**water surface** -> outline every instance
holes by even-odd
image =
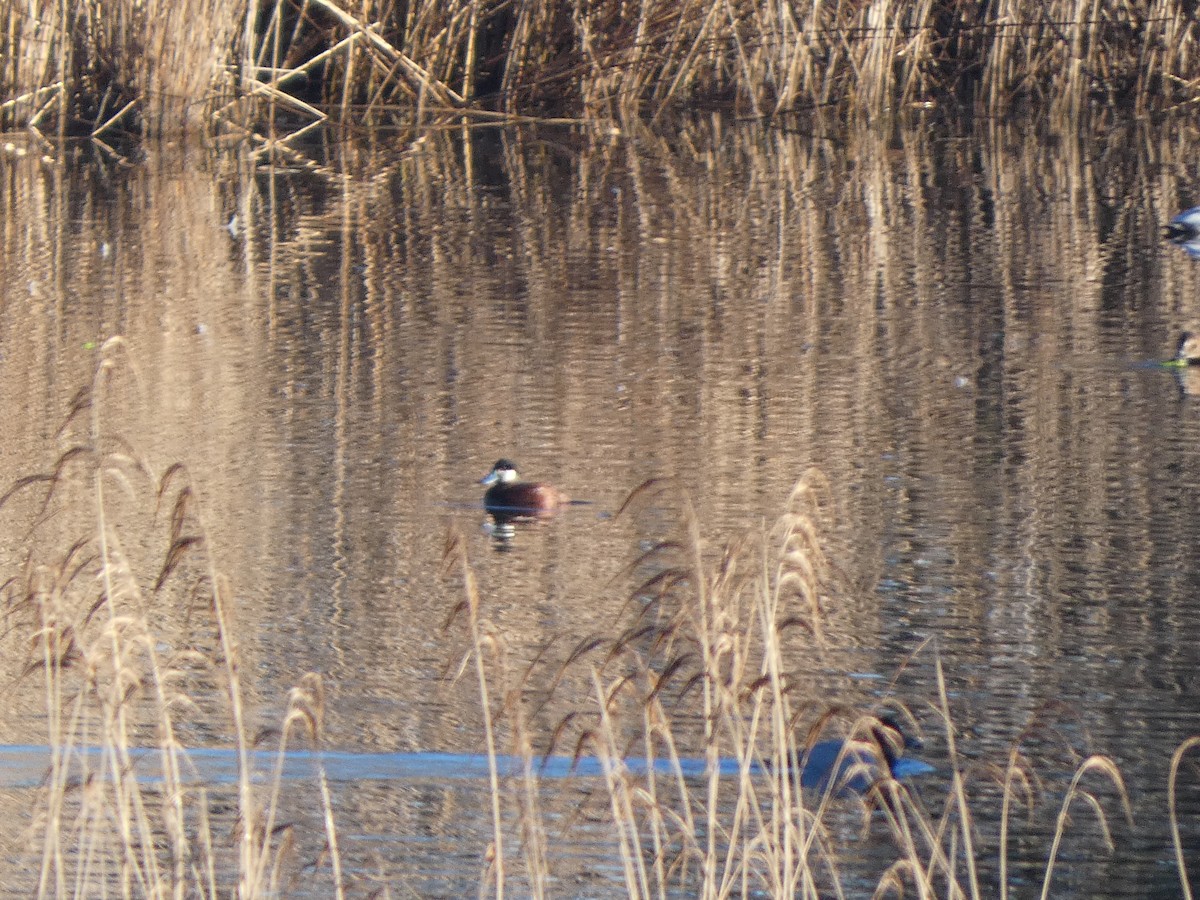
[[[442,567],[448,534],[463,534],[492,626],[515,668],[610,628],[630,597],[630,561],[677,528],[678,498],[613,515],[643,480],[670,476],[692,502],[709,548],[775,517],[800,474],[816,466],[832,486],[828,539],[843,578],[826,612],[827,647],[787,660],[815,701],[867,709],[887,694],[910,703],[925,728],[930,761],[946,760],[936,707],[935,658],[944,665],[959,751],[977,773],[999,763],[1030,720],[1049,721],[1030,751],[1049,767],[1043,806],[1015,852],[1017,893],[1038,888],[1053,815],[1076,754],[1111,754],[1124,773],[1137,824],[1112,820],[1118,851],[1108,856],[1085,813],[1054,896],[1177,896],[1165,819],[1166,769],[1175,746],[1200,730],[1195,664],[1200,655],[1200,391],[1190,378],[1141,364],[1170,354],[1178,332],[1200,318],[1200,265],[1158,238],[1159,225],[1196,200],[1200,178],[1185,138],[1117,128],[1097,142],[1023,128],[960,131],[924,122],[889,139],[870,133],[791,135],[710,122],[667,136],[535,130],[442,135],[409,153],[402,142],[302,148],[293,165],[271,167],[245,151],[159,148],[125,166],[80,147],[61,165],[11,153],[0,159],[0,404],[11,427],[0,450],[3,481],[46,470],[92,426],[80,415],[61,431],[79,387],[91,384],[104,340],[121,334],[127,343],[97,405],[104,440],[127,439],[155,475],[181,460],[195,482],[214,559],[233,587],[249,714],[256,728],[277,725],[290,688],[305,671],[321,672],[327,689],[323,745],[351,753],[481,753],[481,723],[471,677],[453,679],[465,651],[462,621],[440,628],[462,596],[461,581]],[[422,896],[459,896],[479,883],[490,830],[485,783],[398,784],[365,780],[334,786],[355,884],[392,883]],[[477,481],[499,456],[591,503],[501,536],[487,530]],[[547,811],[563,832],[557,893],[621,893],[611,835],[572,819],[569,809],[598,786],[583,779]],[[91,519],[88,481],[65,485],[85,511],[39,519],[38,561],[58,560]],[[38,509],[24,493],[0,511],[5,579],[20,571]],[[47,743],[41,693],[15,689],[0,728],[6,744]],[[207,645],[193,615],[159,608],[162,652]],[[149,587],[162,565],[162,542],[130,531],[122,548]],[[583,677],[556,692],[535,723],[545,735],[588,688]],[[195,746],[230,747],[229,723],[214,715],[182,729]],[[1182,796],[1190,851],[1200,860],[1196,788]],[[189,688],[203,707],[218,705],[217,678],[194,672]],[[14,787],[2,796],[22,816],[29,796]],[[996,817],[980,814],[980,834],[994,840]],[[978,779],[981,808],[997,790]]]

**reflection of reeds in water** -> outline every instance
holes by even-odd
[[[111,431],[139,435],[145,452],[158,459],[188,459],[199,479],[213,489],[222,481],[217,472],[239,457],[256,455],[258,428],[243,429],[248,416],[257,418],[258,362],[251,348],[258,346],[268,310],[255,303],[243,303],[245,271],[254,258],[236,259],[237,240],[225,226],[235,212],[242,232],[248,211],[226,193],[225,178],[237,179],[236,162],[185,154],[147,159],[147,178],[119,179],[102,188],[104,164],[82,165],[70,172],[44,168],[31,158],[22,161],[21,176],[0,201],[7,221],[23,220],[29,226],[1,236],[0,276],[14,301],[2,310],[4,332],[23,337],[7,346],[7,357],[15,370],[43,373],[42,380],[10,378],[6,388],[11,411],[23,407],[40,410],[43,423],[56,420],[68,397],[41,394],[51,385],[79,384],[89,379],[97,347],[118,330],[131,336],[145,387],[138,402],[111,406],[106,413]],[[42,450],[36,443],[53,437],[53,427],[35,422],[0,451],[14,472]],[[243,552],[263,552],[247,532],[230,541],[214,537],[226,559]],[[260,521],[261,505],[222,495],[247,521]]]
[[[202,482],[239,524],[226,559],[272,557],[271,529],[290,512],[305,523],[314,472],[352,490],[355,429],[396,464],[366,474],[382,517],[400,506],[464,496],[462,460],[502,442],[531,448],[530,470],[579,459],[584,484],[611,491],[614,508],[632,480],[664,472],[712,474],[695,498],[702,529],[723,529],[719,511],[760,495],[769,509],[799,468],[820,463],[845,514],[832,531],[868,585],[891,512],[855,498],[854,484],[883,478],[882,454],[923,459],[928,523],[944,529],[957,571],[982,579],[996,556],[1024,560],[1021,549],[1056,543],[1080,518],[1095,522],[1115,500],[1143,511],[1161,507],[1167,485],[1133,477],[1115,487],[1105,473],[1140,470],[1144,427],[1114,426],[1104,378],[1083,383],[1070,360],[1166,354],[1151,344],[1197,316],[1195,264],[1180,254],[1133,254],[1130,248],[1191,198],[1194,136],[1182,128],[1164,141],[1141,129],[1088,132],[1055,144],[1004,126],[977,133],[834,131],[820,139],[694,122],[671,139],[630,129],[626,139],[545,131],[432,135],[411,154],[360,145],[301,172],[227,167],[221,187],[200,167],[178,163],[111,177],[121,203],[81,189],[79,173],[7,163],[0,272],[30,291],[2,308],[6,332],[26,338],[6,345],[8,419],[63,405],[11,376],[15,368],[53,373],[52,381],[78,383],[84,345],[117,321],[133,336],[158,412],[190,429],[156,451],[159,458],[201,457]],[[978,622],[980,632],[1046,654],[1080,584],[1098,601],[1097,616],[1152,643],[1160,607],[1106,601],[1148,590],[1147,554],[1182,571],[1189,545],[1147,529],[1119,548],[1089,540],[1079,571],[999,572],[1002,588],[1028,576],[1048,602],[1032,623],[1020,605],[991,608],[965,589],[955,611]],[[278,423],[262,410],[262,396],[295,397],[325,389],[330,404],[297,404],[290,426],[342,468],[316,469],[262,458],[256,434]],[[228,445],[295,485],[292,509],[251,503],[228,470]],[[823,629],[833,645],[888,627],[865,591],[826,611]],[[429,559],[414,551],[365,559],[371,581],[418,576]],[[587,553],[563,553],[562,582],[587,585],[594,577]],[[374,546],[366,518],[338,521],[347,545]],[[392,663],[378,627],[361,627],[382,672]],[[536,611],[520,611],[524,640],[547,639]],[[30,438],[15,433],[0,451],[13,471]],[[197,320],[215,332],[212,355],[195,355]],[[112,284],[93,304],[80,300],[72,282]],[[970,445],[1018,461],[1000,471]],[[1041,492],[1068,479],[1067,503]],[[125,238],[113,259],[98,252],[116,234]],[[1177,584],[1157,599],[1180,610]],[[1071,471],[1052,470],[1065,446]],[[221,228],[238,211],[238,238]]]
[[[140,361],[171,384],[159,410],[181,420],[203,407],[203,442],[217,457],[220,441],[238,433],[254,455],[256,403],[273,392],[296,397],[323,372],[338,372],[334,438],[350,440],[350,411],[369,416],[376,435],[406,422],[400,471],[387,473],[396,495],[433,504],[462,481],[452,462],[498,442],[520,448],[535,472],[549,460],[586,460],[601,467],[584,477],[621,497],[635,465],[635,476],[713,471],[712,494],[697,499],[706,522],[723,500],[777,495],[798,469],[818,462],[837,486],[882,478],[879,455],[920,449],[946,495],[985,497],[995,519],[957,521],[964,568],[983,572],[987,563],[968,554],[996,521],[1012,521],[1034,544],[1066,526],[1064,506],[1041,507],[1033,517],[1011,504],[1032,492],[1055,445],[1072,444],[1089,504],[1107,502],[1097,478],[1115,455],[1138,451],[1114,429],[1089,431],[1106,413],[1097,393],[1076,390],[1059,376],[1066,358],[1145,354],[1144,335],[1172,332],[1197,315],[1192,262],[1177,254],[1149,263],[1128,250],[1189,196],[1190,134],[1159,144],[1139,129],[1093,133],[1050,145],[1017,128],[969,134],[913,132],[888,141],[866,128],[819,139],[696,123],[671,139],[632,131],[629,141],[559,133],[437,134],[408,156],[360,146],[305,172],[238,171],[220,187],[190,159],[101,203],[81,179],[23,174],[5,200],[5,220],[30,223],[5,233],[0,271],[38,287],[29,317],[23,303],[4,308],[6,330],[28,338],[8,351],[20,365],[76,383],[87,355],[76,350],[113,321],[137,341]],[[1014,470],[1019,489],[1005,496],[989,473],[963,467],[963,446],[979,438],[1018,448],[1031,464]],[[17,261],[65,257],[74,278],[111,285],[102,305],[78,303],[67,284],[28,278]],[[855,553],[878,546],[881,511],[857,509]],[[1008,404],[1000,408],[987,389],[1003,366]],[[755,463],[791,459],[786,475]],[[1139,285],[1158,286],[1166,300],[1136,294]],[[178,443],[158,450],[161,459],[185,455]],[[236,211],[237,240],[221,229]],[[59,340],[76,352],[52,355]]]
[[[544,0],[515,5],[495,0],[405,3],[314,0],[302,4],[148,3],[75,0],[29,13],[27,5],[10,0],[0,6],[4,57],[14,62],[0,74],[12,121],[36,124],[69,102],[66,119],[99,132],[129,113],[151,132],[178,130],[217,120],[276,129],[279,110],[317,122],[331,106],[356,117],[394,111],[541,113],[549,107],[593,119],[659,114],[672,107],[731,105],[756,115],[831,107],[874,116],[916,103],[979,101],[995,114],[1028,99],[1072,120],[1088,105],[1129,103],[1139,109],[1195,99],[1196,25],[1186,2],[1099,4],[1010,0],[995,6],[966,6],[947,1],[856,0],[849,3],[702,2],[681,4],[659,0],[630,6],[612,0],[569,6]],[[214,102],[233,93],[236,105]]]
[[[544,848],[571,842],[580,817],[607,836],[621,861],[624,888],[630,898],[673,894],[715,898],[746,890],[774,897],[849,895],[863,876],[848,871],[838,820],[846,811],[836,778],[815,794],[800,785],[801,762],[830,720],[844,715],[808,693],[788,665],[798,651],[820,658],[827,651],[821,621],[838,598],[828,594],[828,563],[818,542],[824,484],[811,472],[796,485],[777,524],[757,541],[743,540],[714,555],[705,549],[693,508],[685,500],[680,531],[647,551],[630,567],[633,572],[653,572],[634,589],[623,615],[606,632],[581,638],[556,671],[548,667],[542,651],[533,666],[517,674],[508,657],[506,637],[488,616],[461,539],[451,540],[446,559],[464,578],[466,596],[449,620],[466,611],[468,655],[475,667],[490,756],[506,737],[526,765],[518,787],[492,780],[494,833],[485,888],[502,897],[512,881],[540,896],[556,868]],[[884,849],[866,883],[874,892],[951,898],[986,895],[982,870],[993,851],[977,836],[974,820],[982,814],[978,782],[991,774],[969,771],[958,758],[941,662],[937,662],[938,711],[945,723],[950,772],[946,801],[930,805],[884,766],[885,748],[873,749],[879,764],[865,769],[873,783],[863,797],[861,838],[880,842]],[[1074,804],[1089,807],[1109,848],[1108,803],[1131,816],[1121,775],[1109,758],[1093,755],[1079,762],[1057,815],[1043,877],[1048,893]],[[604,776],[593,802],[561,821],[544,820],[529,798],[538,796],[538,756],[562,754],[599,759]],[[1037,790],[1021,742],[1041,729],[1035,725],[1018,739],[1002,772],[1002,822],[998,849],[1001,896],[1006,896],[1010,807],[1014,801],[1033,804]],[[568,715],[541,733],[529,725],[550,695],[570,692]],[[504,807],[515,800],[524,857],[504,857]],[[852,722],[850,736],[862,740],[885,741],[869,714]],[[627,504],[634,507],[666,489],[657,481],[636,490]],[[704,758],[704,775],[685,774],[682,758]],[[911,714],[897,697],[885,701],[912,724]],[[798,724],[816,719],[807,736]]]
[[[49,762],[42,786],[36,791],[26,853],[9,847],[2,879],[7,890],[29,896],[92,896],[107,892],[129,896],[276,896],[294,878],[297,853],[328,853],[332,895],[342,896],[342,877],[328,790],[319,770],[314,791],[325,812],[326,835],[296,837],[281,815],[282,755],[291,744],[319,744],[324,705],[320,679],[308,675],[292,693],[278,740],[278,768],[265,783],[253,772],[254,712],[245,710],[239,646],[229,583],[211,565],[197,493],[184,466],[173,465],[156,481],[146,464],[122,438],[109,430],[104,411],[132,377],[123,340],[106,342],[91,390],[81,392],[61,433],[72,443],[48,473],[23,477],[0,497],[0,511],[24,517],[31,527],[21,568],[5,581],[3,646],[10,715],[41,708],[42,735],[24,731],[26,743],[48,745]],[[221,735],[237,748],[237,778],[223,789],[196,779],[186,744],[204,735]],[[195,688],[208,699],[198,704],[189,693]]]
[[[699,511],[706,522],[722,499],[783,491],[781,480],[745,461],[792,459],[796,467],[820,463],[836,486],[882,478],[879,454],[921,452],[946,496],[980,496],[995,518],[955,522],[964,569],[983,571],[988,563],[969,554],[996,521],[1011,521],[1033,544],[1067,527],[1065,507],[1023,508],[1064,442],[1072,445],[1088,504],[1107,502],[1098,478],[1116,455],[1137,453],[1119,428],[1092,432],[1108,413],[1101,397],[1060,378],[1066,359],[1142,354],[1141,329],[1127,330],[1136,303],[1186,322],[1196,314],[1191,261],[1165,256],[1161,278],[1128,248],[1170,214],[1187,191],[1187,135],[1161,146],[1136,129],[1048,145],[1026,131],[1001,128],[974,135],[907,133],[892,143],[865,129],[837,135],[835,143],[716,126],[692,126],[676,141],[641,133],[631,142],[567,135],[435,135],[421,151],[398,159],[358,148],[338,163],[351,174],[334,178],[332,167],[245,180],[239,208],[259,211],[243,260],[251,290],[270,297],[264,321],[275,354],[264,361],[291,395],[318,370],[340,371],[338,424],[353,405],[373,411],[380,434],[396,419],[410,424],[409,463],[389,475],[399,496],[444,497],[460,474],[445,462],[496,443],[534,448],[545,459],[598,461],[592,482],[627,488],[628,467],[653,458],[657,473],[718,471]],[[1021,485],[1005,496],[990,473],[962,466],[965,443],[999,440],[1031,461],[1013,472]],[[872,553],[883,512],[859,509],[854,553]],[[1003,368],[1009,404],[996,406],[987,386]],[[1142,282],[1169,293],[1170,304],[1135,295]],[[398,368],[408,372],[403,391],[389,391],[383,379]],[[605,407],[611,380],[623,386],[621,401]],[[461,418],[451,434],[442,427],[451,404]],[[314,339],[304,340],[290,328],[302,319]],[[946,293],[946,284],[962,286],[961,303]]]

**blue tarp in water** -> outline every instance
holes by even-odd
[[[327,778],[334,781],[481,779],[489,776],[489,764],[486,755],[427,752],[397,753],[367,753],[290,751],[284,756],[282,774],[287,779],[312,777],[321,763]],[[51,748],[44,746],[1,746],[0,751],[0,787],[33,787],[44,782],[51,763]],[[238,776],[238,752],[227,749],[193,749],[180,752],[179,763],[185,780],[212,783],[235,783]],[[884,766],[869,744],[853,743],[840,762],[838,787],[849,791],[864,792]],[[533,757],[532,768],[541,779],[604,776],[604,761],[593,757]],[[801,783],[805,788],[824,790],[844,742],[824,741],[813,746],[805,758]],[[160,750],[137,749],[130,752],[131,762],[137,767],[139,777],[149,782],[159,781]],[[933,772],[935,768],[918,758],[901,757],[893,761],[892,772],[896,778],[904,779]],[[249,758],[257,781],[272,777],[278,762],[278,754],[268,751],[252,751]],[[98,771],[104,762],[100,750],[90,749],[84,755],[74,750],[69,770],[73,776],[81,776],[85,770]],[[497,769],[502,776],[520,775],[526,762],[517,756],[497,756]],[[689,758],[678,761],[678,771],[685,777],[702,777],[706,772],[705,760]],[[644,760],[631,758],[620,763],[627,772],[636,775],[645,774],[651,766]],[[736,759],[721,759],[718,764],[720,774],[735,777],[741,770]],[[655,760],[653,770],[662,775],[675,775],[676,765],[667,760]],[[751,775],[765,775],[763,768],[753,763],[750,768]]]

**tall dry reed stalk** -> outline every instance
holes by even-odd
[[[290,695],[272,778],[260,779],[252,753],[256,730],[245,707],[232,593],[208,554],[202,505],[185,467],[173,464],[159,479],[122,437],[109,431],[106,418],[114,390],[137,392],[136,372],[122,338],[112,338],[102,347],[93,385],[78,395],[61,433],[71,444],[48,474],[22,477],[0,499],[0,509],[28,513],[32,536],[23,571],[7,580],[4,641],[18,687],[40,680],[46,734],[29,742],[47,744],[50,762],[34,808],[31,839],[41,844],[36,874],[25,884],[12,883],[16,870],[6,869],[6,888],[41,897],[106,895],[164,897],[235,895],[246,898],[280,895],[295,864],[289,827],[278,824],[285,750],[296,738],[319,747],[324,695],[318,677],[308,675]],[[225,788],[206,784],[189,758],[184,736],[197,728],[229,736],[236,749],[237,781]],[[317,785],[323,806],[330,896],[342,896],[342,873],[332,803],[322,769],[317,769]],[[190,683],[220,683],[225,701],[224,715],[203,710],[188,693]],[[213,822],[210,808],[219,790],[234,794],[235,821]],[[77,529],[77,536],[64,548],[59,539]]]

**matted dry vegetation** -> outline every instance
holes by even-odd
[[[1186,0],[1136,0],[1099,4],[1036,0],[973,3],[866,0],[835,4],[773,0],[554,3],[547,0],[516,4],[500,0],[398,3],[391,0],[289,0],[283,3],[203,0],[102,3],[92,0],[32,6],[10,0],[0,3],[0,124],[96,134],[112,129],[154,133],[227,126],[274,131],[284,114],[288,133],[327,119],[480,115],[562,115],[597,121],[636,115],[658,116],[669,109],[723,106],[747,115],[768,116],[822,107],[871,116],[913,104],[976,102],[996,114],[1027,101],[1058,115],[1075,115],[1091,104],[1125,104],[1140,112],[1195,103],[1200,82],[1196,18]]]

